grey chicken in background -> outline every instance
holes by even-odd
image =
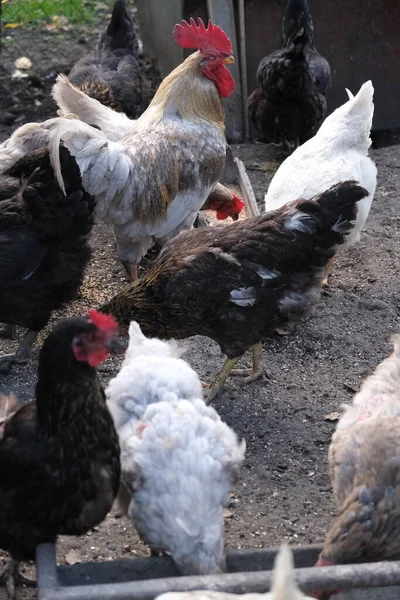
[[[310,138],[315,134],[326,115],[327,108],[326,93],[331,81],[331,71],[328,61],[318,53],[315,47],[313,25],[308,6],[307,0],[288,0],[286,11],[283,21],[281,47],[262,59],[257,70],[258,87],[248,99],[249,116],[261,133],[263,141],[283,144],[290,151]]]
[[[142,79],[139,65],[137,60],[141,48],[138,27],[127,10],[125,0],[116,0],[114,4],[111,19],[107,28],[100,36],[97,48],[94,52],[89,53],[76,63],[69,74],[70,82],[91,97],[96,99],[103,104],[119,112],[124,112],[130,119],[135,119],[143,112],[142,105]]]

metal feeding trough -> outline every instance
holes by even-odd
[[[236,550],[227,553],[228,573],[220,575],[196,576],[180,576],[172,560],[168,557],[156,557],[95,563],[85,563],[68,566],[56,566],[56,556],[55,545],[43,544],[37,547],[36,561],[38,592],[38,600],[152,600],[159,594],[172,591],[185,591],[204,589],[241,594],[250,592],[265,593],[271,588],[272,570],[277,549]],[[338,600],[400,600],[400,561],[328,567],[313,567],[321,549],[318,545],[293,548],[296,571],[296,580],[302,590],[306,593],[316,589],[323,590],[341,589],[345,591],[334,597]]]

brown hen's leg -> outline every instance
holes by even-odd
[[[260,342],[252,346],[253,363],[253,367],[251,368],[238,369],[232,370],[231,375],[234,376],[245,376],[245,383],[249,383],[254,381],[260,378],[269,377],[267,372],[263,364],[262,359],[262,346]]]
[[[25,335],[22,341],[17,350],[14,354],[5,355],[0,358],[0,374],[7,374],[10,370],[14,364],[23,364],[29,361],[31,355],[30,353],[32,346],[36,339],[39,333],[39,331],[28,330]]]
[[[324,287],[328,287],[329,285],[328,277],[333,265],[334,257],[330,258],[325,268],[325,272],[326,274],[325,278],[322,283],[323,288]]]
[[[235,357],[237,358],[228,359],[225,361],[220,371],[216,375],[213,380],[209,385],[209,389],[205,396],[204,400],[206,404],[209,404],[217,397],[229,376],[232,370],[237,363],[241,357]]]
[[[19,571],[19,562],[11,559],[8,563],[3,571],[0,576],[0,584],[6,585],[7,595],[10,600],[14,600],[16,597],[16,587],[19,585],[24,585],[28,587],[36,587],[36,582],[28,579],[23,576]]]
[[[131,283],[133,283],[138,280],[138,269],[136,264],[131,263],[128,261],[121,261],[122,264],[127,274],[128,278]]]

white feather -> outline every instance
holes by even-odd
[[[53,97],[60,109],[58,113],[62,118],[70,114],[74,114],[82,121],[90,125],[96,125],[107,137],[111,141],[115,141],[123,137],[129,130],[135,122],[131,120],[123,113],[118,113],[102,104],[98,101],[88,96],[83,92],[74,87],[65,75],[59,75],[52,91]]]

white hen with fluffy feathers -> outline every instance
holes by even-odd
[[[350,246],[357,242],[367,219],[376,188],[377,168],[368,155],[368,150],[371,144],[370,135],[374,108],[373,101],[373,87],[370,80],[362,85],[357,95],[353,96],[347,89],[349,100],[326,118],[316,135],[301,146],[282,163],[272,180],[265,198],[265,211],[272,211],[297,198],[309,199],[321,193],[339,181],[354,180],[369,191],[369,195],[358,203],[358,213],[355,225],[342,248]]]
[[[222,571],[225,565],[223,539],[223,507],[229,499],[229,493],[245,453],[245,442],[239,443],[235,434],[220,418],[214,409],[206,406],[202,398],[202,385],[197,375],[179,355],[181,351],[174,342],[145,337],[137,323],[131,322],[129,330],[130,341],[120,372],[109,384],[106,390],[107,405],[112,415],[120,439],[122,476],[120,500],[144,540],[155,550],[168,550],[183,573],[213,573]]]
[[[122,481],[132,494],[128,513],[143,540],[155,551],[167,550],[183,574],[205,574],[218,573],[225,570],[225,562],[223,538],[223,508],[229,500],[229,493],[236,478],[245,453],[245,442],[239,443],[235,434],[220,418],[216,411],[199,399],[183,400],[170,393],[165,395],[166,401],[149,405],[140,421],[128,421],[120,430]]]
[[[203,398],[203,388],[197,373],[180,356],[183,352],[174,341],[164,341],[144,336],[138,323],[132,321],[129,328],[129,345],[119,373],[109,383],[106,390],[107,405],[113,417],[117,431],[126,421],[133,421],[141,418],[148,405],[164,400],[166,394],[172,393],[183,399]]]

